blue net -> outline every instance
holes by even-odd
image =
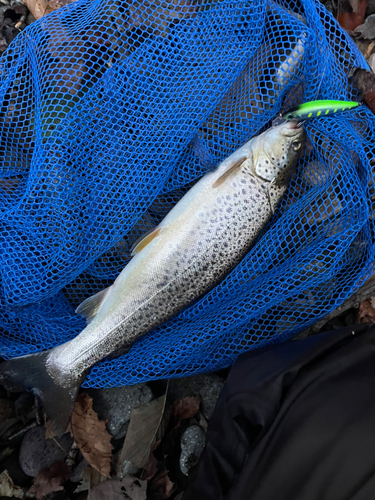
[[[301,102],[316,99],[356,99],[357,93],[347,76],[351,67],[365,64],[351,42],[323,6],[311,0],[290,1],[144,0],[80,0],[33,23],[14,41],[0,61],[0,140],[1,268],[0,355],[6,358],[46,349],[71,339],[82,330],[86,322],[73,311],[83,300],[110,285],[129,260],[131,246],[144,232],[156,226],[195,181],[253,136],[268,128],[277,114]],[[280,207],[247,256],[225,280],[203,298],[135,343],[130,352],[115,360],[105,360],[94,367],[85,382],[86,386],[113,386],[214,370],[231,365],[241,351],[294,336],[342,303],[374,270],[374,237],[372,211],[375,189],[373,182],[375,118],[364,106],[355,111],[306,123],[309,142]]]

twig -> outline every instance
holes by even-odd
[[[375,41],[372,41],[367,48],[367,49],[364,55],[364,58],[367,60],[371,54],[373,49],[375,46]]]
[[[8,440],[11,440],[21,435],[34,427],[36,427],[38,422],[34,421],[32,422],[21,429],[10,436],[9,435]]]
[[[50,437],[61,450],[67,455],[68,455],[68,453],[60,444],[55,438],[46,425],[46,416],[44,413],[44,423],[46,431],[49,435]]]

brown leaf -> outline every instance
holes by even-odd
[[[46,439],[51,439],[56,438],[57,434],[57,433],[54,426],[52,422],[48,420],[46,420],[45,423],[45,435]]]
[[[62,484],[68,480],[71,474],[71,469],[64,463],[60,461],[56,461],[51,467],[40,469],[34,480],[34,483],[28,491],[28,494],[33,495],[39,500],[49,493],[63,490]]]
[[[88,495],[87,500],[124,500],[124,498],[131,500],[146,500],[146,496],[147,482],[130,476],[128,476],[121,480],[113,480],[102,483],[91,490]]]
[[[72,431],[74,438],[84,457],[91,466],[106,477],[110,477],[110,471],[112,452],[111,437],[106,428],[105,422],[99,420],[97,414],[92,408],[93,400],[88,394],[82,393],[77,398],[71,420]]]
[[[146,481],[150,481],[156,474],[158,471],[160,464],[160,463],[155,457],[153,453],[151,452],[148,458],[148,460],[144,467],[144,470],[142,474],[141,478]]]
[[[200,404],[200,398],[197,396],[183,398],[175,402],[171,407],[166,419],[166,427],[170,427],[174,428],[179,426],[182,420],[189,418],[191,418],[198,412]]]
[[[151,481],[151,488],[157,490],[160,495],[163,499],[168,499],[175,490],[176,488],[175,484],[171,481],[168,475],[168,471],[164,466],[154,477]]]
[[[28,8],[35,18],[35,19],[39,19],[45,15],[58,9],[61,7],[71,3],[76,0],[23,0],[23,2]]]
[[[364,22],[365,14],[367,6],[367,0],[352,0],[350,3],[352,8],[351,11],[345,11],[340,9],[337,16],[337,20],[344,29],[353,31],[360,25]]]
[[[373,299],[375,298],[370,298],[360,303],[357,313],[357,323],[375,323],[375,310],[373,306]]]
[[[12,479],[9,475],[8,471],[6,469],[0,473],[0,496],[3,497],[24,498],[24,492],[21,487],[14,484]]]
[[[136,408],[132,412],[131,417],[120,458],[120,462],[129,461],[136,466],[140,468],[144,467],[147,461],[157,437],[157,433],[163,417],[165,407],[167,391],[164,395],[155,400]]]

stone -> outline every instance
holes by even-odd
[[[21,446],[19,458],[20,465],[25,474],[35,477],[39,470],[46,467],[50,467],[55,461],[64,461],[73,443],[73,438],[68,433],[63,435],[60,439],[56,438],[57,443],[52,439],[45,438],[45,429],[43,425],[39,427],[35,427],[29,430],[24,437]]]
[[[19,462],[18,450],[15,450],[3,460],[1,462],[0,467],[0,471],[6,469],[15,484],[22,487],[30,485],[31,478],[26,474],[25,474],[20,465]]]
[[[224,385],[224,380],[219,376],[215,374],[201,374],[190,377],[175,379],[171,379],[169,387],[169,396],[173,401],[181,399],[188,396],[195,396],[200,395],[202,402],[202,412],[207,420],[211,417],[218,397]]]
[[[187,475],[190,468],[197,464],[206,442],[206,436],[202,428],[198,425],[195,425],[188,427],[182,435],[181,439],[181,443],[180,468],[183,474]]]
[[[74,483],[81,483],[83,480],[83,473],[84,469],[89,465],[85,459],[82,459],[74,469],[70,477],[70,481]]]
[[[2,398],[0,398],[0,420],[5,420],[9,418],[14,417],[15,413],[14,404],[14,402],[8,399]]]
[[[153,397],[151,389],[146,384],[138,384],[136,385],[112,388],[96,389],[90,389],[87,391],[93,399],[93,408],[97,413],[100,419],[107,420],[107,426],[109,433],[116,439],[122,439],[126,434],[129,423],[132,410],[151,401]]]

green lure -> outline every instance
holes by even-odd
[[[312,118],[332,115],[341,112],[358,107],[361,104],[357,102],[346,101],[324,100],[318,100],[312,101],[300,105],[290,110],[282,115],[281,118],[285,120],[293,120],[295,119],[304,120]]]

